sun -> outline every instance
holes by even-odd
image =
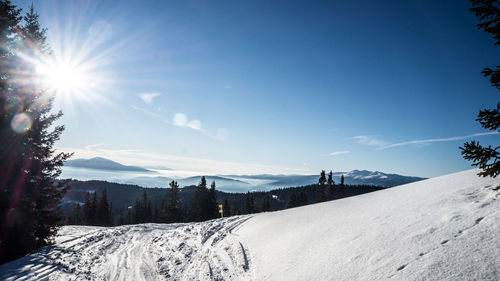
[[[78,95],[87,91],[91,85],[91,82],[88,74],[83,67],[75,64],[64,62],[48,62],[41,64],[37,67],[37,71],[41,76],[42,83],[47,90],[54,91],[58,94]]]
[[[58,19],[53,19],[52,26],[56,27],[47,33],[47,45],[51,47],[49,52],[40,52],[36,50],[26,53],[18,54],[35,74],[36,79],[26,82],[31,83],[47,96],[53,98],[54,108],[59,109],[64,109],[71,113],[75,109],[82,109],[86,111],[95,109],[96,105],[107,104],[113,104],[113,97],[120,95],[115,90],[117,69],[115,69],[115,55],[124,43],[119,40],[114,40],[110,28],[106,28],[106,24],[92,25],[90,29],[78,22],[74,22],[71,17],[65,25]]]

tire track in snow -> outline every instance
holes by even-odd
[[[153,224],[131,225],[107,228],[70,226],[64,228],[55,245],[11,263],[0,266],[0,280],[96,280],[135,280],[139,281],[160,280],[249,280],[251,265],[243,242],[232,231],[251,217],[242,216],[214,220],[200,223],[180,224]]]
[[[242,217],[234,217],[197,224],[192,225],[192,227],[185,230],[195,235],[199,236],[199,244],[195,246],[196,250],[192,259],[193,262],[189,264],[183,269],[182,280],[220,280],[249,279],[250,275],[247,271],[250,267],[242,242],[237,235],[232,232],[232,231],[251,217],[246,216]]]

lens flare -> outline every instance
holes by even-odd
[[[32,124],[32,121],[28,114],[24,113],[21,113],[14,115],[13,119],[12,119],[10,124],[13,131],[17,133],[23,133],[27,131],[31,128]]]
[[[23,111],[24,107],[24,106],[23,102],[21,98],[17,96],[12,96],[8,98],[4,106],[5,111],[9,113],[18,113]]]

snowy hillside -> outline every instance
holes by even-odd
[[[237,231],[248,247],[255,280],[477,280],[498,280],[500,273],[500,204],[490,187],[500,185],[500,179],[484,179],[476,176],[477,169],[462,172],[350,198],[283,211],[256,216]]]
[[[165,225],[149,224],[105,228],[74,226],[61,228],[56,245],[10,263],[0,266],[0,280],[271,280],[497,280],[500,273],[500,203],[491,187],[500,185],[500,179],[478,178],[475,169],[354,197],[277,212],[228,218],[201,223]]]

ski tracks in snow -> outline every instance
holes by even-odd
[[[162,236],[157,237],[151,245],[156,249],[160,249],[166,253],[172,253],[170,258],[160,257],[156,262],[158,268],[162,275],[173,280],[230,280],[243,279],[247,280],[251,278],[249,270],[249,262],[247,256],[247,250],[243,243],[233,231],[251,217],[246,216],[244,217],[233,217],[223,220],[214,220],[207,222],[192,224],[177,229],[173,232],[166,233]]]
[[[233,231],[252,217],[240,216],[198,223],[182,224],[149,224],[131,225],[108,228],[73,226],[63,227],[54,246],[46,247],[42,250],[7,264],[0,266],[0,280],[140,280],[245,280],[252,279],[251,264],[248,251],[244,243]]]

